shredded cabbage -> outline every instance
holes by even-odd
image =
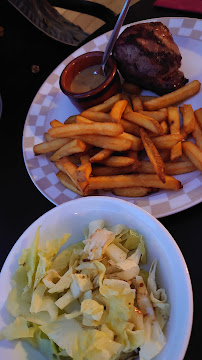
[[[62,238],[47,242],[45,249],[39,249],[40,228],[36,231],[36,236],[30,249],[25,249],[19,260],[19,267],[12,279],[12,288],[9,294],[6,305],[7,309],[14,317],[14,321],[0,332],[0,338],[9,340],[20,339],[26,340],[46,356],[47,360],[70,360],[114,360],[131,358],[132,354],[139,354],[140,360],[149,360],[156,356],[162,349],[166,342],[163,330],[169,317],[170,308],[165,289],[157,287],[156,276],[157,260],[153,260],[149,272],[140,266],[147,263],[147,255],[144,237],[133,229],[121,224],[111,227],[107,226],[103,220],[96,220],[91,222],[85,230],[83,241],[74,244],[61,251],[62,247],[66,242],[70,235],[65,233]]]

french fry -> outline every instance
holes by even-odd
[[[92,172],[92,167],[90,161],[89,162],[90,157],[88,155],[84,155],[80,157],[81,161],[81,165],[76,169],[77,173],[77,178],[78,182],[89,182],[89,179]]]
[[[186,141],[182,143],[183,152],[187,157],[196,167],[198,169],[201,171],[202,171],[202,152],[196,145],[189,141]]]
[[[74,183],[69,176],[62,171],[61,170],[57,172],[56,176],[57,176],[59,180],[62,184],[64,186],[75,193],[76,193],[81,196],[83,196],[84,195],[82,191],[77,188]]]
[[[139,95],[143,103],[143,108],[144,106],[144,102],[149,101],[153,99],[156,99],[157,97],[158,96],[144,95]]]
[[[163,120],[161,123],[162,133],[162,135],[168,134],[169,132],[169,127],[167,121]],[[149,132],[150,137],[154,137],[159,136],[159,135]]]
[[[176,161],[191,161],[186,157],[188,156],[184,156],[186,155],[182,153],[182,154],[181,158]]]
[[[133,164],[126,167],[120,167],[116,168],[116,167],[103,166],[97,167],[93,167],[92,171],[92,175],[97,177],[98,176],[108,176],[117,175],[126,174],[130,174],[134,173],[136,168],[132,166],[135,164]]]
[[[161,123],[161,127],[163,130],[162,135],[167,134],[169,133],[169,129],[167,121],[163,120]]]
[[[74,123],[61,126],[55,128],[51,128],[48,130],[49,134],[53,137],[69,137],[67,138],[73,137],[77,135],[102,135],[113,136],[117,136],[123,132],[123,128],[120,124],[110,123],[94,123],[94,122],[91,124],[82,124]]]
[[[200,127],[197,121],[196,120],[195,127],[195,128],[193,132],[192,131],[192,135],[195,141],[197,146],[198,146],[201,151],[202,149],[202,128],[200,128]]]
[[[196,169],[195,165],[190,161],[189,160],[187,161],[170,162],[166,162],[164,163],[165,169],[165,174],[168,175],[177,175],[190,172],[197,170]],[[137,173],[152,174],[156,173],[155,172],[153,167],[150,161],[145,161],[144,160],[140,161],[140,165],[141,164],[136,170]]]
[[[109,113],[101,112],[97,112],[88,110],[84,110],[80,115],[86,118],[87,119],[91,120],[95,122],[115,122],[113,118]],[[76,120],[78,117],[77,115]]]
[[[174,190],[176,191],[180,189],[183,185],[178,180],[170,176],[165,175],[165,184],[160,180],[156,174],[130,174],[128,175],[101,176],[93,177],[89,178],[89,189],[95,190],[96,189],[112,189],[126,187],[126,188],[130,187],[139,186],[157,188]]]
[[[182,140],[183,140],[183,135],[179,134],[167,134],[169,135],[164,135],[156,137],[153,137],[152,140],[157,149],[169,149],[177,143]]]
[[[120,120],[120,124],[123,126],[124,132],[140,137],[140,135],[139,126],[136,124],[122,118]]]
[[[73,123],[75,122],[76,118],[77,115],[72,115],[68,117],[64,122],[64,124],[68,124]]]
[[[195,80],[178,89],[170,93],[145,102],[144,103],[144,109],[147,110],[153,111],[154,110],[158,110],[165,107],[176,104],[177,103],[181,101],[183,101],[194,95],[200,91],[200,87],[201,85],[199,81]]]
[[[98,147],[107,149],[115,151],[124,151],[129,149],[132,145],[133,144],[131,139],[124,137],[126,138],[120,138],[121,135],[116,137],[111,136],[95,135],[78,135],[74,137],[78,139],[79,139],[85,142],[85,143],[93,145]]]
[[[55,119],[50,122],[51,127],[56,128],[54,127],[59,127],[65,125],[63,123]]]
[[[77,165],[81,163],[81,157],[85,156],[83,155],[88,155],[89,157],[92,156],[98,151],[96,147],[96,149],[90,145],[86,143],[85,142],[86,147],[85,151],[81,152],[71,155],[68,156],[68,159],[72,162]]]
[[[141,98],[139,96],[131,95],[131,97],[132,107],[134,112],[138,112],[142,110],[143,110],[143,104]]]
[[[134,161],[134,163],[128,166],[114,167],[109,166],[105,166],[93,167],[92,172],[93,175],[96,176],[102,176],[128,174],[133,174],[140,165],[141,164],[139,160],[135,159],[133,159]]]
[[[80,156],[87,155],[92,156],[97,152],[97,148],[96,150],[92,145],[88,144],[84,141],[84,142],[86,146],[85,150],[80,153],[77,154]]]
[[[155,174],[155,170],[152,164],[149,160],[141,160],[140,163],[140,165],[136,170],[137,173],[148,174]]]
[[[112,189],[112,193],[118,196],[129,197],[142,197],[150,194],[154,192],[155,192],[156,189],[149,187],[151,188],[142,187],[138,186],[136,187],[126,188],[122,188]]]
[[[180,129],[180,133],[183,137],[184,140],[186,140],[188,136],[189,135],[185,132],[184,125],[182,125]]]
[[[156,111],[152,111],[140,110],[138,112],[149,117],[153,118],[159,122],[161,122],[167,119],[168,113],[167,108],[164,108]]]
[[[185,104],[181,107],[180,106],[180,111],[182,115],[183,119],[183,124],[184,130],[187,135],[193,132],[194,131],[196,122],[193,110],[191,105]]]
[[[60,159],[56,162],[55,163],[55,167],[56,165],[57,169],[62,171],[68,175],[72,180],[75,184],[76,186],[77,184],[77,174],[76,172],[77,166],[70,161],[67,157],[65,157]]]
[[[170,149],[161,149],[163,150],[159,149],[159,153],[161,157],[164,162],[167,161],[171,160],[170,159]]]
[[[44,138],[46,142],[47,142],[51,141],[56,140],[56,139],[50,136],[48,132],[45,132],[44,134]]]
[[[138,160],[138,155],[137,151],[135,151],[131,149],[129,149],[127,153],[128,157],[130,157],[136,160]]]
[[[95,111],[108,112],[109,112],[115,103],[119,100],[121,100],[121,94],[119,93],[111,97],[102,103],[98,105],[92,107],[87,110]]]
[[[77,115],[75,121],[75,123],[82,124],[92,124],[93,122],[93,121],[84,117],[80,115]]]
[[[101,150],[91,157],[90,160],[91,163],[97,162],[107,159],[113,152],[113,150],[105,149],[103,149]]]
[[[167,112],[168,110],[168,122],[170,129],[171,134],[179,134],[180,132],[180,123],[179,112],[177,107],[168,107]]]
[[[138,137],[134,135],[126,133],[127,132],[123,132],[122,134],[117,137],[118,139],[123,140],[127,140],[131,141],[131,144],[130,149],[135,151],[139,151],[143,149],[143,145],[141,139]],[[130,148],[126,149],[127,150]]]
[[[66,174],[72,181],[77,188],[81,191],[84,196],[85,192],[86,194],[88,182],[78,182],[77,177],[77,166],[70,161],[67,157],[64,157],[55,162],[55,166],[56,166],[58,170],[60,170]]]
[[[78,165],[80,164],[80,154],[72,154],[74,155],[69,155],[68,158],[73,164]]]
[[[73,154],[78,153],[85,151],[86,147],[86,145],[83,141],[76,139],[75,139],[64,145],[55,152],[50,158],[50,160],[54,162],[65,156],[68,156]]]
[[[123,118],[144,128],[154,133],[159,135],[163,133],[161,126],[158,121],[150,117],[144,115],[137,112],[129,112],[125,114],[123,114]]]
[[[41,143],[34,146],[33,149],[35,155],[44,154],[58,150],[60,148],[71,141],[71,139],[65,138],[60,138],[58,139],[54,139],[50,141]]]
[[[180,121],[179,112],[177,107],[168,107],[168,121],[170,128],[170,133],[173,134],[180,134]],[[182,153],[182,145],[180,140],[178,143],[174,145],[171,149],[170,158],[171,161],[175,161],[177,159],[181,157]]]
[[[113,121],[113,122],[120,123],[120,121],[122,114],[123,114],[128,102],[127,100],[120,100],[116,102],[113,106],[110,112],[110,116],[112,117]]]
[[[168,175],[177,175],[191,172],[196,170],[196,168],[194,164],[190,161],[179,161],[175,162],[165,163],[165,173]]]
[[[133,110],[132,106],[130,102],[129,101],[125,109],[124,113],[126,114],[128,112],[133,111]]]
[[[172,161],[176,161],[174,160],[180,159],[180,158],[182,154],[182,143],[180,140],[178,143],[174,145],[171,149],[170,160]]]
[[[85,165],[89,163],[90,161],[90,156],[87,154],[83,155],[80,156],[81,165]]]
[[[131,165],[136,161],[132,158],[131,158],[124,156],[111,156],[107,158],[106,159],[99,162],[100,163],[110,167],[123,167]]]
[[[124,81],[122,85],[123,90],[128,93],[131,94],[139,95],[141,91],[140,87],[138,85]]]
[[[194,113],[196,120],[201,128],[202,130],[202,108],[200,108],[196,110],[195,109]]]
[[[164,184],[165,182],[165,168],[164,163],[156,148],[151,139],[147,133],[143,128],[140,128],[140,133],[143,144],[147,154],[153,166],[155,171],[159,178]]]
[[[127,113],[129,111],[133,111],[132,105],[130,99],[130,97],[125,93],[122,94],[122,99],[123,99],[127,100],[127,104],[125,109],[124,112],[125,113]]]

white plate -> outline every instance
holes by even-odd
[[[69,62],[76,57],[88,51],[100,50],[104,50],[111,33],[111,31],[93,40],[81,47],[59,65],[46,80],[35,97],[27,116],[24,129],[23,140],[23,151],[25,164],[28,172],[34,183],[46,198],[56,205],[58,205],[78,197],[78,195],[65,188],[61,184],[56,176],[57,169],[46,155],[34,156],[33,149],[34,145],[43,141],[43,135],[50,127],[50,121],[55,118],[63,122],[71,115],[77,114],[78,112],[59,88],[59,78],[62,71]],[[198,171],[181,175],[177,177],[183,183],[183,189],[176,192],[162,190],[157,193],[141,198],[125,198],[125,200],[136,204],[158,218],[172,214],[193,206],[202,200],[202,174]],[[157,19],[151,19],[146,21],[161,21],[170,29],[175,41],[178,45],[182,56],[182,69],[185,75],[190,81],[196,79],[202,83],[202,21],[197,19],[185,18],[161,18]],[[194,110],[202,106],[202,90],[198,94],[185,102],[192,104]],[[100,191],[99,195],[106,195],[106,192]],[[107,193],[108,196],[115,196],[110,193]],[[144,91],[145,94],[151,94],[150,92]]]
[[[91,221],[97,219],[103,219],[110,225],[115,225],[121,223],[126,225],[142,233],[145,239],[148,257],[147,262],[150,267],[153,260],[157,259],[158,263],[157,272],[157,282],[159,286],[165,288],[168,295],[168,301],[171,306],[170,318],[166,327],[166,332],[167,344],[155,360],[163,360],[167,359],[182,360],[184,357],[188,343],[192,326],[193,312],[193,305],[192,290],[189,273],[183,257],[179,248],[170,234],[161,223],[147,212],[139,207],[122,200],[104,196],[102,197],[92,197],[77,199],[53,208],[38,219],[25,231],[16,243],[9,254],[0,274],[0,329],[5,325],[9,323],[11,319],[5,308],[5,304],[10,288],[10,281],[12,275],[18,267],[18,260],[23,249],[29,247],[33,241],[37,227],[41,225],[40,234],[41,232],[40,241],[45,242],[49,239],[59,238],[66,232],[72,234],[71,238],[67,241],[69,245],[75,242],[83,239],[83,229]],[[44,357],[26,343],[18,341],[11,342],[5,341],[0,341],[0,360],[44,360]]]

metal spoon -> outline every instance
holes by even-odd
[[[103,56],[101,66],[100,72],[97,73],[101,73],[105,74],[105,73],[104,69],[108,59],[114,46],[116,40],[118,36],[119,32],[127,13],[130,6],[130,4],[132,0],[126,0],[126,1],[119,16],[115,26],[111,35]]]

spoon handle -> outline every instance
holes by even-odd
[[[119,32],[124,20],[129,8],[131,1],[132,0],[126,0],[126,1],[119,16],[115,26],[111,35],[108,43],[103,56],[102,63],[102,68],[104,67],[112,50],[119,33]]]

